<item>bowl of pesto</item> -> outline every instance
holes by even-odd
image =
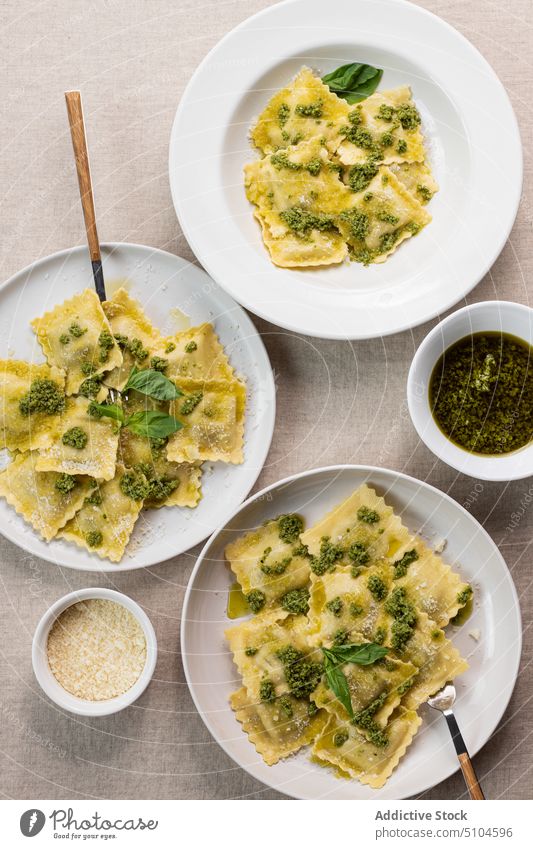
[[[520,304],[502,301],[489,301],[460,309],[438,324],[426,337],[415,354],[408,377],[407,394],[411,419],[421,439],[435,455],[457,470],[476,478],[495,481],[506,481],[524,478],[533,475],[533,310]]]

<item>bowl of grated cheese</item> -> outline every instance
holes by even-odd
[[[46,695],[62,708],[76,714],[88,716],[103,716],[118,712],[133,703],[145,690],[152,677],[157,657],[157,642],[153,627],[148,617],[139,605],[126,595],[113,590],[102,588],[88,588],[67,594],[52,605],[38,623],[33,639],[32,660],[35,676]]]

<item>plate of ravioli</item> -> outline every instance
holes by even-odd
[[[121,244],[103,246],[107,300],[101,303],[90,284],[91,267],[85,250],[75,249],[52,256],[19,273],[0,289],[3,318],[0,409],[2,462],[0,474],[0,531],[24,549],[61,565],[90,570],[135,568],[150,565],[181,553],[204,539],[249,492],[264,462],[273,431],[275,400],[271,370],[263,344],[245,313],[200,270],[178,257],[153,249]]]
[[[362,0],[339,0],[333,18],[330,9],[318,0],[286,0],[251,17],[226,36],[202,62],[189,83],[176,114],[169,150],[170,181],[174,204],[185,235],[205,268],[237,301],[277,325],[315,337],[352,339],[378,337],[414,327],[451,307],[477,284],[503,248],[516,216],[522,186],[522,150],[516,119],[506,92],[490,66],[465,38],[433,14],[402,0],[384,0],[377,5]]]
[[[475,519],[445,494],[404,474],[364,466],[340,466],[310,471],[285,480],[250,498],[204,548],[188,586],[182,618],[182,651],[187,679],[195,703],[215,739],[238,764],[269,786],[296,798],[404,798],[422,793],[459,768],[446,723],[426,706],[427,699],[451,680],[457,687],[456,714],[471,754],[477,752],[494,731],[511,697],[520,659],[521,629],[519,606],[512,579],[496,546]]]

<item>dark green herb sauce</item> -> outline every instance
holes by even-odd
[[[437,362],[430,379],[429,400],[434,417],[440,429],[452,442],[473,453],[495,455],[507,453],[521,448],[533,439],[533,368],[531,347],[517,337],[497,332],[482,332],[463,338],[449,348]]]

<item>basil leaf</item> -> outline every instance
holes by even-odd
[[[183,427],[182,423],[171,416],[159,411],[152,411],[147,410],[134,413],[125,421],[125,426],[137,435],[152,438],[165,438],[174,433]]]
[[[372,664],[384,656],[388,653],[388,648],[374,643],[366,643],[362,644],[346,644],[333,647],[330,651],[334,654],[338,661],[344,663],[349,662],[364,666]]]
[[[371,95],[379,85],[384,71],[367,64],[351,63],[340,67],[322,78],[322,82],[328,86],[333,93],[346,100],[350,104],[357,103]]]
[[[88,412],[96,418],[103,416],[109,417],[122,423],[124,423],[125,417],[122,407],[116,404],[99,404],[93,401],[89,404]]]
[[[177,388],[173,382],[164,376],[161,372],[150,369],[139,370],[134,366],[130,374],[127,382],[122,391],[125,394],[130,388],[156,400],[168,401],[173,400],[182,395],[181,391]]]
[[[350,718],[354,718],[354,713],[352,705],[350,693],[347,680],[341,666],[344,661],[339,662],[332,651],[322,648],[325,660],[324,670],[328,687],[345,708]]]

